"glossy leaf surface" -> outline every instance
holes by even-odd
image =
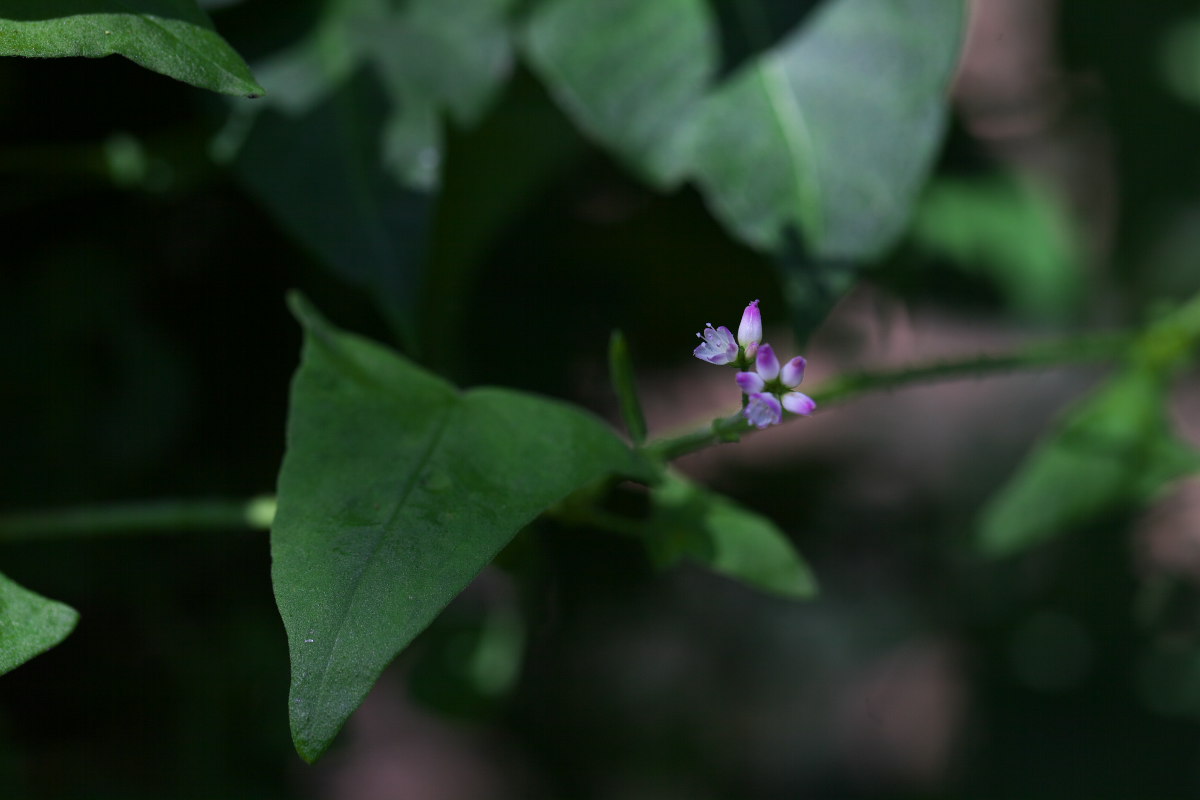
[[[278,511],[272,533],[273,581],[292,656],[290,714],[296,750],[310,762],[321,754],[390,661],[443,609],[526,523],[576,489],[610,474],[636,472],[634,457],[612,430],[590,415],[565,404],[505,389],[483,388],[462,392],[378,344],[332,327],[298,299],[292,305],[307,330],[303,361],[293,383],[287,450],[279,480]]]
[[[216,33],[206,14],[191,0],[4,0],[0,0],[0,55],[50,57],[121,55],[144,67],[198,87],[229,95],[256,96],[264,93],[241,57]]]
[[[78,620],[78,614],[67,605],[42,597],[0,574],[0,674],[8,672],[58,644],[70,634]]]

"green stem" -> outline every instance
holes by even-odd
[[[915,383],[981,376],[993,373],[1114,360],[1123,357],[1139,336],[1129,333],[1095,335],[1035,345],[1015,353],[980,356],[964,360],[933,362],[929,364],[892,370],[844,375],[826,382],[813,395],[819,404],[827,406],[875,391],[888,390]]]
[[[821,409],[872,392],[890,390],[917,383],[980,376],[999,372],[1119,359],[1139,337],[1131,332],[1080,337],[1032,346],[1022,351],[1000,355],[979,356],[963,360],[945,361],[897,369],[844,375],[827,381],[811,394]],[[737,441],[741,434],[755,431],[739,414],[714,420],[711,424],[688,433],[651,442],[644,450],[651,458],[664,462],[724,442]]]
[[[274,517],[275,499],[268,495],[239,501],[211,500],[172,500],[108,505],[86,506],[62,509],[12,513],[0,516],[0,542],[110,535],[228,529],[267,529]]]
[[[267,496],[241,501],[164,501],[17,513],[0,516],[0,542],[38,539],[238,528],[269,529],[275,510],[275,498]],[[1118,359],[1127,351],[1138,336],[1125,333],[1083,337],[1029,347],[1016,353],[954,361],[943,361],[895,370],[851,374],[829,380],[812,394],[822,409],[869,392],[889,390],[916,383],[983,375],[997,372]],[[644,448],[645,454],[661,464],[714,445],[739,440],[742,435],[755,430],[738,411],[686,434],[653,441]],[[622,528],[622,520],[583,503],[583,494],[557,510],[559,517],[582,519],[632,536],[634,531]]]

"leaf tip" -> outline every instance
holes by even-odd
[[[292,314],[304,329],[312,329],[321,325],[323,319],[315,307],[301,291],[293,289],[288,291],[285,297],[286,304]]]

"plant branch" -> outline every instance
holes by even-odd
[[[1014,353],[978,356],[959,360],[943,360],[899,369],[853,373],[828,380],[811,394],[821,408],[850,400],[866,393],[891,390],[918,383],[983,376],[994,373],[1120,359],[1138,338],[1133,332],[1084,336],[1035,345]],[[730,417],[720,418],[705,426],[688,433],[651,442],[644,448],[648,456],[661,461],[669,461],[716,444],[738,440],[741,434],[755,431],[738,412]]]
[[[111,535],[227,529],[268,529],[274,516],[275,499],[269,495],[240,501],[208,500],[175,500],[0,514],[0,542]],[[955,361],[941,361],[901,369],[856,373],[830,379],[812,393],[821,409],[871,392],[885,391],[923,382],[981,376],[999,372],[1111,360],[1121,358],[1138,338],[1135,334],[1122,333],[1080,337],[1034,346],[1009,354],[974,357]],[[755,430],[739,411],[687,433],[650,442],[642,452],[661,464],[717,444],[738,441],[742,435]],[[617,520],[596,517],[597,510],[591,509],[589,520],[610,528],[618,528]],[[583,514],[577,506],[563,516]]]
[[[262,496],[244,500],[168,500],[11,513],[0,516],[0,542],[7,542],[111,535],[230,529],[268,529],[273,519],[275,510],[275,497]]]

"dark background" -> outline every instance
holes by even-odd
[[[1160,553],[1156,531],[1196,536],[1200,515],[1179,497],[1152,515],[1115,515],[1018,560],[983,563],[964,548],[974,516],[1043,425],[1097,374],[1080,370],[907,392],[820,415],[778,438],[685,460],[681,466],[779,523],[813,564],[824,593],[807,605],[775,600],[691,568],[657,575],[633,544],[586,531],[536,527],[397,662],[324,762],[309,768],[292,752],[286,723],[287,652],[271,594],[266,533],[229,531],[0,544],[0,565],[11,579],[79,610],[80,626],[63,644],[0,679],[0,794],[7,798],[326,797],[798,798],[1187,797],[1200,795],[1200,676],[1193,561]],[[171,497],[247,497],[273,490],[300,336],[282,297],[298,286],[341,325],[386,339],[389,328],[363,292],[342,283],[293,241],[206,149],[225,117],[223,101],[115,58],[0,61],[0,208],[4,241],[0,250],[0,510]],[[1199,20],[1194,2],[1079,1],[991,6],[992,62],[975,50],[955,92],[956,116],[937,174],[973,183],[1012,173],[1038,177],[1066,221],[1082,292],[1031,314],[1002,277],[1010,258],[988,236],[970,258],[911,236],[840,306],[806,349],[816,375],[985,347],[1091,322],[1123,323],[1200,287],[1197,235],[1200,113],[1165,77],[1164,52]],[[487,248],[477,278],[462,291],[462,326],[441,365],[461,384],[498,383],[567,398],[612,418],[603,362],[610,329],[624,328],[639,364],[652,425],[672,427],[733,404],[689,352],[703,323],[733,325],[749,298],[784,319],[771,263],[727,238],[692,189],[657,196],[578,136],[529,75],[520,72],[477,129],[449,131],[447,186],[434,213],[464,202],[490,174],[489,143],[508,115],[536,117],[564,149],[560,167]],[[511,692],[481,694],[455,658],[497,601],[521,609],[528,638],[524,664]],[[309,18],[293,4],[253,1],[214,14],[219,29],[250,61],[297,37]],[[142,155],[132,172],[119,165],[131,148]]]

